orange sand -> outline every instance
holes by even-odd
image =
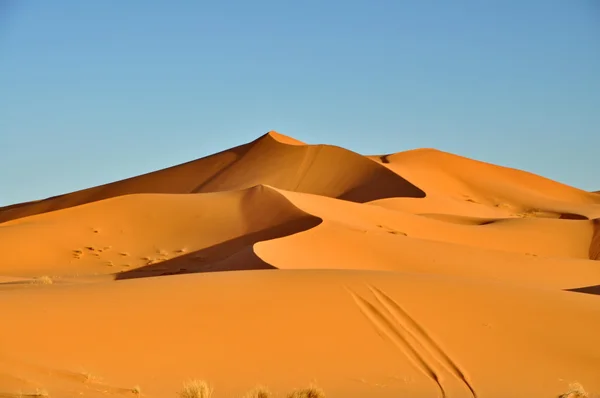
[[[329,397],[524,397],[557,397],[576,381],[590,392],[600,392],[600,194],[582,191],[523,171],[497,166],[430,149],[422,149],[381,156],[363,156],[339,147],[307,144],[271,131],[253,142],[188,163],[133,178],[48,199],[0,208],[0,312],[4,321],[0,334],[0,397],[30,396],[45,389],[51,397],[173,397],[186,379],[205,379],[215,387],[215,397],[239,397],[257,384],[267,385],[278,396],[313,383],[323,388]]]

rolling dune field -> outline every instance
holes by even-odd
[[[55,197],[0,208],[0,398],[35,397],[176,397],[186,380],[204,380],[214,388],[213,397],[240,397],[257,385],[267,386],[276,398],[313,385],[323,390],[326,397],[496,398],[593,397],[600,392],[600,196],[520,170],[498,166],[427,148],[369,157],[332,145],[310,145],[271,131],[252,142],[204,158],[132,178]]]

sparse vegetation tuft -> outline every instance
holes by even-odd
[[[258,386],[249,392],[245,394],[243,398],[271,398],[272,396],[271,392],[265,387],[263,386]]]
[[[49,392],[43,389],[35,389],[37,390],[33,393],[27,394],[21,394],[24,396],[29,397],[44,398],[49,397]]]
[[[569,385],[569,389],[570,390],[565,393],[560,395],[559,398],[589,398],[589,396],[581,384],[577,383],[573,383]]]
[[[183,388],[179,393],[179,398],[211,398],[214,390],[204,380],[191,380],[183,384]],[[322,389],[312,385],[307,388],[296,390],[286,396],[286,398],[325,398],[325,394]],[[271,398],[274,396],[269,389],[261,385],[260,384],[242,396],[245,398]],[[562,396],[559,398],[565,398],[568,396]],[[139,386],[137,392],[139,396]]]
[[[209,386],[207,382],[200,380],[191,380],[183,384],[183,389],[179,393],[179,398],[212,398],[213,388]]]
[[[325,398],[325,393],[321,389],[314,386],[311,386],[311,387],[303,389],[297,390],[287,395],[287,398]]]
[[[53,280],[51,277],[47,276],[41,276],[39,277],[35,277],[32,282],[32,284],[43,285],[49,285],[53,284]]]

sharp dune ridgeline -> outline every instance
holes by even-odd
[[[267,396],[265,385],[273,396],[470,398],[594,397],[600,388],[600,196],[533,174],[430,149],[366,156],[332,145],[311,145],[271,131],[249,143],[187,163],[124,180],[55,197],[0,208],[0,314],[0,397],[177,397],[183,383],[189,381],[180,396],[204,389],[215,397]]]

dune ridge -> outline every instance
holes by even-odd
[[[332,145],[311,145],[272,131],[251,142],[197,160],[131,178],[54,197],[0,208],[0,311],[5,327],[0,329],[0,397],[43,396],[67,398],[176,397],[184,380],[203,379],[215,386],[215,397],[240,397],[256,385],[265,385],[278,396],[315,383],[330,397],[487,398],[561,396],[577,381],[591,394],[600,391],[600,345],[600,195],[584,191],[529,173],[431,149],[421,149],[369,157]]]
[[[600,215],[600,196],[521,170],[495,165],[432,149],[427,148],[413,150],[380,156],[369,156],[370,159],[404,176],[407,180],[420,187],[427,193],[427,200],[421,202],[421,206],[431,200],[444,200],[444,204],[450,199],[466,201],[472,204],[480,204],[517,216],[537,216],[559,218],[563,215],[574,217],[592,219]],[[395,198],[388,201],[404,203],[408,200]]]
[[[200,159],[140,176],[40,201],[0,208],[0,223],[22,217],[66,208],[113,197],[137,193],[203,193],[243,189],[262,184],[284,189],[317,194],[353,201],[364,202],[392,196],[424,197],[425,193],[401,177],[357,154],[342,148],[326,145],[304,145],[291,139],[285,139],[279,134],[270,132],[250,143]]]
[[[86,275],[131,273],[143,267],[146,273],[173,272],[174,266],[180,267],[178,271],[220,269],[214,263],[238,253],[259,240],[269,239],[295,233],[318,225],[321,220],[298,209],[276,190],[264,185],[259,185],[248,189],[195,195],[143,194],[126,195],[56,211],[23,218],[0,224],[0,251],[4,255],[0,266],[0,275],[23,276],[48,275],[70,277]],[[270,267],[247,255],[231,267]],[[29,240],[36,242],[37,251],[21,243]],[[158,265],[167,261],[169,265]]]

